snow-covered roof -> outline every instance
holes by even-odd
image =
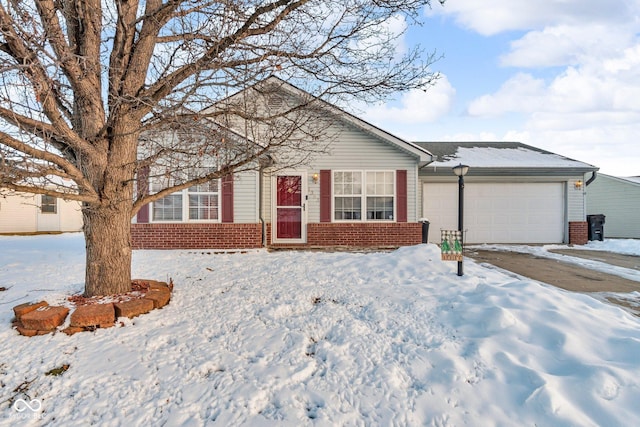
[[[640,176],[636,176],[634,177],[624,177],[623,179],[637,183],[639,183],[640,185]]]
[[[436,156],[436,161],[428,165],[426,169],[439,168],[449,169],[459,164],[468,165],[472,170],[477,168],[488,169],[511,169],[515,170],[552,169],[569,170],[586,172],[598,170],[595,166],[517,142],[418,142],[415,144],[428,150]]]

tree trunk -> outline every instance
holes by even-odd
[[[111,295],[129,292],[131,288],[131,235],[130,226],[131,222],[129,209],[124,208],[124,204],[120,203],[114,207],[106,207],[100,208],[90,207],[83,209],[84,229],[86,252],[85,296]]]
[[[83,206],[84,231],[86,250],[85,296],[111,295],[129,292],[131,288],[131,262],[132,256],[131,233],[131,218],[133,194],[133,186],[138,135],[136,124],[126,116],[121,120],[115,122],[109,142],[110,147],[108,156],[93,163],[85,162],[85,175],[89,177],[102,198],[99,203]]]

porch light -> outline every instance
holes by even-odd
[[[319,179],[319,175],[318,173],[314,173],[312,176],[313,183],[316,184],[318,183]]]
[[[452,168],[455,175],[459,177],[465,176],[467,173],[469,169],[469,166],[460,164]]]
[[[582,188],[583,184],[582,180],[578,180],[574,182],[574,187],[576,190],[580,190]]]

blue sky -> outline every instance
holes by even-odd
[[[443,76],[430,91],[401,94],[384,104],[368,107],[360,115],[365,119],[401,137],[414,141],[455,140],[464,141],[505,140],[523,142],[600,167],[602,173],[619,176],[640,176],[640,4],[640,0],[548,0],[544,2],[525,0],[495,0],[488,2],[473,0],[448,0],[443,7],[436,3],[425,14],[423,27],[409,27],[402,42],[406,47],[419,44],[428,51],[436,51],[444,56],[431,67]]]

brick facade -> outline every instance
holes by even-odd
[[[262,246],[261,224],[231,224],[221,223],[207,224],[148,223],[131,225],[133,249],[235,249],[258,248]],[[421,224],[417,223],[308,223],[307,228],[307,243],[299,245],[285,244],[268,246],[277,247],[352,247],[357,248],[394,247],[421,244]],[[267,242],[270,242],[271,226],[267,224]]]
[[[331,247],[378,248],[404,246],[420,244],[422,240],[421,230],[421,224],[417,223],[308,223],[307,228],[307,243],[303,245],[281,244],[270,244],[271,247],[293,247],[297,246],[304,247]],[[267,223],[267,241],[271,242],[271,226]]]
[[[421,229],[421,223],[322,223],[308,224],[307,233],[307,243],[312,246],[343,246],[366,247],[393,247],[420,244],[422,240]]]
[[[212,223],[202,224],[157,223],[147,223],[143,224],[132,224],[131,228],[133,249],[236,249],[257,248],[262,246],[261,225],[257,224]]]
[[[569,222],[569,244],[582,245],[588,243],[588,223],[585,221],[577,221],[573,222]]]

